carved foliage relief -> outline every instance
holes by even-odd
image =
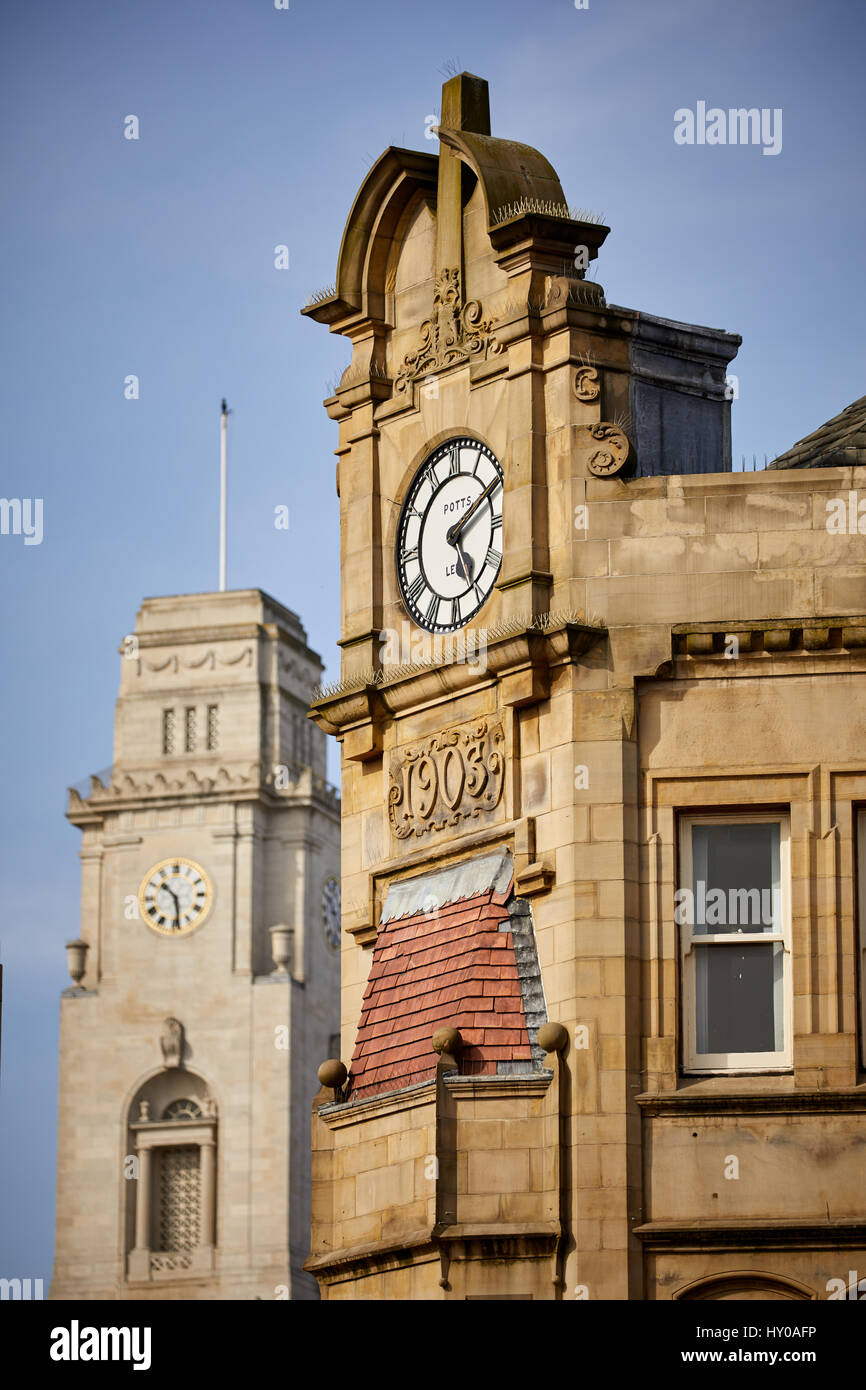
[[[397,392],[407,392],[412,381],[429,374],[433,374],[463,362],[483,357],[487,352],[494,353],[500,350],[492,334],[492,321],[483,317],[479,301],[463,301],[459,270],[445,268],[435,279],[433,313],[421,326],[418,347],[407,354],[394,382]]]
[[[395,836],[402,840],[459,825],[495,810],[502,800],[505,767],[504,734],[499,721],[479,720],[470,725],[451,728],[401,750],[391,765],[388,804],[389,817]]]

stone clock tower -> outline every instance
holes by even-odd
[[[339,802],[325,778],[325,738],[305,716],[322,668],[295,613],[254,590],[146,599],[121,650],[121,687],[116,709],[114,764],[82,793],[71,791],[68,817],[82,832],[81,936],[67,946],[73,984],[63,995],[61,1014],[56,1257],[52,1297],[60,1299],[315,1299],[316,1283],[304,1270],[310,1218],[309,1113],[315,1064],[327,1051],[338,1020]]]
[[[389,147],[358,191],[343,236],[333,291],[317,296],[303,312],[351,342],[353,357],[326,409],[339,428],[337,479],[342,539],[342,682],[312,707],[317,724],[342,742],[342,1055],[323,1066],[314,1122],[312,1270],[328,1299],[499,1298],[627,1297],[640,1283],[640,1251],[631,1234],[640,1206],[638,952],[635,679],[671,657],[670,630],[634,620],[629,604],[646,581],[610,570],[611,538],[632,534],[630,486],[657,488],[664,474],[702,475],[731,468],[726,370],[740,339],[611,305],[587,273],[609,231],[594,215],[570,211],[554,167],[535,148],[491,135],[487,83],[464,73],[443,86],[438,154]]]

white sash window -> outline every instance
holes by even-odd
[[[786,1069],[792,1066],[792,1044],[789,832],[787,816],[758,814],[715,815],[685,816],[680,825],[680,886],[675,896],[675,919],[680,933],[683,1012],[683,1067],[688,1073],[748,1072]]]

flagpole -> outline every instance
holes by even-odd
[[[224,397],[221,404],[220,431],[220,524],[219,547],[219,592],[226,591],[227,516],[227,423],[228,411],[226,401]]]

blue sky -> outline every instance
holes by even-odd
[[[732,453],[773,457],[863,393],[864,92],[861,65],[866,12],[859,0],[593,0],[579,12],[571,0],[440,0],[436,4],[295,0],[282,12],[269,0],[199,0],[6,6],[3,18],[0,159],[3,191],[0,496],[44,499],[44,538],[37,547],[0,535],[3,747],[1,958],[5,966],[0,1109],[0,1276],[50,1278],[53,1240],[58,994],[67,983],[62,943],[79,933],[78,833],[64,822],[65,787],[110,763],[119,646],[144,596],[217,587],[218,400],[230,404],[229,587],[260,586],[298,612],[331,677],[337,670],[339,543],[333,452],[337,433],[319,404],[349,357],[346,343],[298,315],[311,290],[332,281],[344,219],[366,170],[388,144],[435,150],[424,137],[449,61],[489,79],[494,133],[535,145],[554,163],[570,203],[597,209],[612,229],[595,272],[613,303],[741,333]],[[676,146],[673,112],[697,105],[783,109],[783,150],[773,158],[756,147]],[[289,505],[290,531],[273,528],[275,505]],[[139,116],[140,140],[122,138],[126,115]],[[274,245],[289,246],[289,270],[274,269]],[[140,399],[124,399],[124,377],[139,376]]]

